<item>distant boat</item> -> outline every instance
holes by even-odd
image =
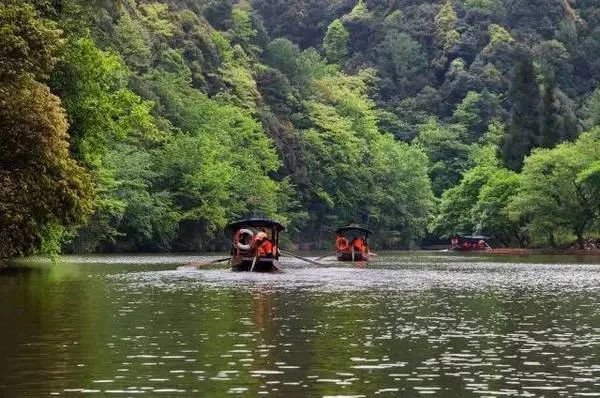
[[[451,240],[451,250],[456,251],[490,251],[492,250],[491,246],[487,243],[488,237],[481,235],[455,235]]]
[[[336,254],[338,261],[368,261],[371,253],[369,248],[368,237],[373,232],[369,230],[356,225],[348,225],[336,229],[336,238],[335,242]]]
[[[275,221],[261,218],[253,218],[231,222],[227,227],[231,232],[232,239],[231,258],[232,271],[272,272],[280,270],[279,258],[280,254],[279,245],[279,235],[285,229],[283,225]]]

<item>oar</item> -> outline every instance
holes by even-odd
[[[253,272],[256,262],[258,258],[258,253],[257,253],[254,258],[250,269],[250,272]]]
[[[191,267],[189,266],[194,267],[197,269],[214,264],[220,263],[223,262],[230,260],[230,257],[226,257],[228,258],[223,258],[203,263],[193,263],[195,262],[190,263],[185,266],[181,267],[177,267],[180,268]]]
[[[286,255],[291,256],[309,263],[315,265],[322,266],[324,265],[320,263],[309,259],[304,257],[299,256],[293,253],[281,250],[280,251],[281,253]]]
[[[318,261],[327,257],[335,255],[337,252],[335,251],[330,253],[329,253],[323,256],[319,257],[316,259],[314,260],[317,261]]]

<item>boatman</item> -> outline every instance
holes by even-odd
[[[358,252],[362,253],[364,249],[365,245],[364,238],[359,236],[358,236],[354,238],[352,242],[352,246],[353,246],[355,251]]]
[[[267,233],[263,231],[259,231],[255,236],[254,245],[257,251],[257,257],[263,257],[272,256],[273,254],[274,245],[268,237]]]

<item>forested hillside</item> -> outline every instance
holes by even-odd
[[[365,224],[376,232],[378,247],[401,248],[467,231],[492,235],[498,244],[529,246],[568,245],[600,236],[600,60],[600,6],[595,1],[577,0],[252,0],[118,0],[0,0],[0,257],[61,249],[73,252],[191,250],[223,248],[222,228],[231,220],[260,213],[288,224],[287,238],[300,245],[328,248],[331,228],[351,222]]]

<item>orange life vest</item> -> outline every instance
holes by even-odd
[[[264,239],[262,243],[257,247],[257,253],[258,257],[265,257],[268,255],[273,254],[273,250],[275,246],[273,244],[269,239]]]
[[[362,252],[364,248],[364,242],[362,238],[355,238],[352,243],[353,248],[354,246],[355,251]]]

